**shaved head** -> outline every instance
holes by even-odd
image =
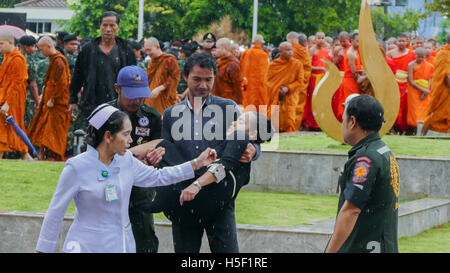
[[[283,42],[279,45],[280,55],[280,59],[284,60],[288,60],[292,58],[293,54],[293,50],[292,45],[290,42]]]
[[[230,39],[226,38],[222,38],[220,39],[216,42],[216,46],[219,47],[221,47],[226,50],[229,51],[231,50],[231,46],[232,44]]]
[[[1,32],[0,33],[0,39],[12,42],[14,43],[14,36],[8,31],[3,31]]]
[[[415,54],[417,55],[421,54],[426,55],[426,53],[427,53],[425,48],[421,47],[419,47],[415,49]]]
[[[144,44],[144,50],[147,55],[151,57],[149,58],[159,57],[163,53],[160,47],[160,44],[158,40],[154,37],[151,37],[147,39]]]
[[[263,45],[265,43],[264,39],[262,35],[255,35],[254,40],[253,38],[253,42],[254,44]]]
[[[160,46],[158,39],[155,38],[155,37],[151,37],[149,38],[145,41],[144,46],[145,48],[145,44],[146,45],[157,47],[161,47]]]
[[[15,47],[14,43],[14,39],[13,35],[9,32],[0,32],[0,51],[3,53],[9,53],[13,51]]]
[[[288,33],[286,37],[287,41],[294,42],[298,42],[298,36],[299,36],[297,32],[291,32],[289,33]]]
[[[38,44],[44,45],[48,45],[53,47],[55,46],[55,42],[51,37],[47,36],[44,36],[40,38],[37,44],[40,45]]]
[[[303,33],[299,33],[298,37],[298,41],[301,45],[305,46],[308,40],[307,36]]]

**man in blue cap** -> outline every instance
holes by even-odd
[[[115,88],[118,95],[118,99],[109,102],[109,104],[128,114],[132,124],[132,128],[131,136],[133,141],[131,147],[145,143],[155,139],[160,139],[162,125],[161,114],[155,109],[145,104],[143,99],[151,97],[151,93],[148,84],[148,79],[145,70],[137,66],[125,66],[119,71]],[[139,253],[157,253],[159,242],[155,234],[153,214],[144,211],[139,207],[144,204],[152,201],[156,191],[152,188],[141,188],[133,186],[130,198],[129,216],[136,243],[136,251]],[[155,157],[163,156],[164,152],[164,148],[156,148]]]

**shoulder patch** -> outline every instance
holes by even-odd
[[[368,180],[367,179],[370,169],[370,163],[369,163],[365,161],[358,161],[355,165],[353,172],[352,182],[359,184],[363,183]]]
[[[378,153],[383,154],[390,151],[390,149],[386,146],[384,146],[380,148],[377,150]]]

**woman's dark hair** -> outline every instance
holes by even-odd
[[[257,118],[253,119],[250,125],[250,129],[255,128],[255,126],[257,131],[257,135],[256,139],[250,142],[258,144],[270,141],[274,133],[274,129],[272,125],[271,119],[268,118],[264,115],[258,112],[248,112],[252,114]]]
[[[102,141],[107,130],[113,135],[123,129],[123,125],[125,120],[128,116],[127,114],[117,109],[109,118],[98,130],[90,124],[87,129],[86,143],[95,148],[97,148]],[[88,120],[92,116],[101,109],[96,110],[98,111],[92,113]]]
[[[194,66],[198,66],[201,68],[212,70],[214,73],[215,76],[217,72],[217,66],[216,61],[212,56],[211,54],[207,53],[195,53],[190,56],[187,60],[184,67],[184,74],[187,78],[188,77]]]
[[[119,24],[120,24],[120,18],[118,14],[116,12],[112,11],[107,11],[103,13],[100,18],[100,24],[102,24],[102,22],[105,17],[109,17],[113,16],[116,17],[116,23]]]
[[[378,132],[381,128],[384,122],[384,110],[380,102],[375,98],[371,96],[367,95],[359,95],[350,100],[346,108],[347,120],[349,120],[351,116],[355,117],[361,129],[369,131],[373,131]]]

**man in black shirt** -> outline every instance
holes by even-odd
[[[400,180],[399,167],[393,154],[380,138],[379,132],[384,120],[383,116],[384,112],[382,105],[373,97],[366,95],[359,95],[349,100],[345,108],[343,118],[342,131],[345,142],[353,146],[349,153],[349,158],[339,179],[340,197],[339,195],[338,213],[333,234],[325,252],[356,253],[398,253],[398,200],[400,188]]]
[[[113,11],[103,13],[100,19],[100,28],[102,35],[83,47],[76,61],[75,67],[70,87],[69,111],[73,114],[78,103],[82,117],[86,117],[99,105],[117,98],[114,85],[119,71],[122,67],[130,65],[136,65],[136,58],[134,53],[127,41],[115,36],[119,29],[120,23],[120,17]],[[82,88],[81,99],[77,98]]]

